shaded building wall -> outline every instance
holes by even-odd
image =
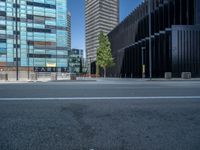
[[[149,41],[147,38],[146,40],[136,43],[133,45],[129,47],[124,50],[124,55],[121,69],[120,73],[122,77],[126,77],[133,78],[131,77],[137,78],[141,78],[142,76],[142,56],[143,54],[145,69],[145,76],[148,77],[149,75]],[[168,31],[152,36],[152,41],[151,39],[152,45],[152,73],[153,77],[163,77],[165,72],[167,72],[171,71],[171,44],[171,31]],[[142,47],[145,48],[142,52]]]
[[[197,26],[173,26],[172,29],[172,69],[173,75],[179,77],[182,71],[183,72],[191,72],[193,77],[200,77],[200,25],[195,25]]]
[[[112,53],[115,60],[115,67],[109,70],[109,76],[136,77],[142,77],[142,46],[146,49],[143,53],[145,66],[146,76],[147,78],[149,74],[149,36],[148,21],[149,23],[148,6],[147,1],[144,1],[123,21],[112,31],[108,35],[111,42]],[[172,43],[174,39],[172,39],[172,33],[176,31],[171,30],[173,25],[195,25],[197,22],[197,14],[200,10],[199,9],[195,9],[197,0],[167,0],[163,1],[153,0],[151,4],[152,9],[151,16],[151,28],[152,32],[151,36],[152,48],[152,73],[153,77],[164,77],[164,73],[172,70]]]
[[[196,14],[196,24],[200,24],[200,10],[199,12],[200,8],[200,1],[198,0],[196,0],[195,7],[196,5],[196,10],[195,8]]]

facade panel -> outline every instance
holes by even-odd
[[[67,35],[68,38],[67,39],[67,46],[69,49],[70,51],[71,49],[71,14],[69,11],[67,14],[67,32],[68,30]]]
[[[200,64],[200,60],[199,53],[200,53],[198,37],[199,37],[200,26],[173,26],[172,29],[173,34],[172,39],[173,45],[173,57],[172,61],[173,63],[172,67],[173,67],[172,71],[175,77],[176,76],[180,76],[181,72],[192,72],[193,77],[199,77],[200,73],[199,70]],[[175,35],[178,34],[178,40],[174,39],[177,38],[173,35]]]
[[[200,1],[198,0],[196,0],[195,2],[196,10],[195,8],[196,14],[196,24],[200,24],[200,10],[199,12],[200,8]]]

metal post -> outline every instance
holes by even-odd
[[[152,47],[151,40],[151,4],[152,0],[148,0],[148,8],[149,22],[149,77],[151,81],[152,77],[152,48],[151,45]]]
[[[30,62],[29,58],[30,54],[29,56],[30,52],[29,41],[28,42],[28,55],[27,53],[28,61],[28,81],[30,78],[30,70],[29,65],[30,67]]]
[[[35,66],[34,68],[35,59],[34,61],[35,57],[34,49],[32,49],[33,57],[33,65],[32,65],[34,70]],[[33,44],[33,46],[34,46],[34,45]]]
[[[18,5],[17,0],[15,0],[15,35],[16,41],[15,45],[16,43],[15,49],[16,47],[16,79],[18,82],[19,78],[19,73],[18,58],[18,31],[17,33],[18,29],[18,24],[17,20],[18,16],[17,13],[18,15],[17,9],[18,11],[17,7],[17,3]]]
[[[142,55],[142,65],[144,65],[144,57],[143,53],[145,48],[143,46],[142,48],[142,53],[141,51]]]
[[[89,57],[89,76],[91,79],[91,57]]]
[[[147,69],[145,69],[144,56],[144,50],[147,48],[143,47],[142,48],[142,78],[145,78],[145,70]]]

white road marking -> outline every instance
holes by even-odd
[[[155,96],[153,97],[49,97],[41,98],[43,97],[39,98],[34,97],[32,98],[0,98],[0,101],[17,101],[34,100],[121,100],[119,99],[124,100],[139,100],[156,99],[199,99],[200,101],[200,96]]]

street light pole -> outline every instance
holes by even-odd
[[[18,59],[18,31],[17,33],[18,29],[18,24],[17,19],[18,15],[16,14],[18,14],[17,3],[18,5],[17,0],[15,0],[15,35],[16,41],[15,45],[16,51],[16,78],[17,82],[19,79],[19,75],[18,71],[19,73]]]
[[[148,0],[148,8],[149,22],[149,75],[150,81],[152,78],[152,51],[151,36],[151,4],[152,0]]]

